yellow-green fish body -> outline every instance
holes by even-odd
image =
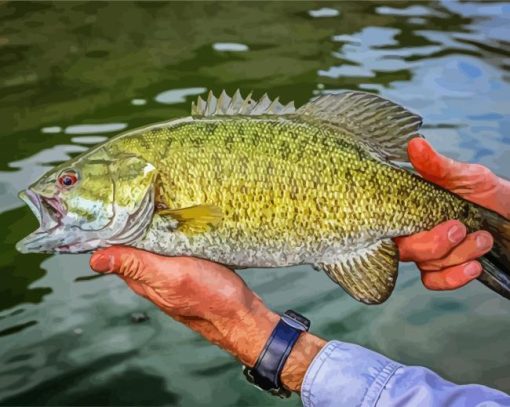
[[[392,160],[404,161],[407,141],[416,135],[422,119],[399,106],[373,95],[351,92],[336,96],[325,96],[298,110],[264,99],[256,103],[249,97],[243,100],[238,94],[232,99],[223,94],[218,100],[211,95],[207,103],[199,100],[190,117],[159,124],[120,135],[71,162],[63,164],[31,189],[44,196],[69,195],[66,206],[75,203],[74,218],[88,219],[88,239],[57,247],[57,251],[81,251],[112,244],[126,244],[161,254],[197,256],[235,267],[276,267],[308,263],[323,270],[358,300],[368,303],[382,303],[390,294],[394,285],[398,263],[398,250],[391,238],[429,229],[446,219],[460,219],[472,230],[503,221],[492,212],[488,219],[483,210],[395,165]],[[55,192],[51,186],[74,174],[78,174],[77,187],[63,185]],[[103,212],[102,218],[96,219],[95,212]]]
[[[326,250],[331,258],[339,255],[331,246],[347,249],[386,237],[394,237],[429,228],[448,218],[464,218],[469,204],[399,168],[382,164],[345,137],[328,129],[290,117],[268,117],[247,119],[243,117],[189,120],[175,125],[171,123],[119,140],[112,145],[112,152],[134,152],[155,165],[159,178],[158,202],[169,208],[186,208],[209,205],[220,209],[221,223],[196,234],[192,229],[180,228],[180,249],[168,244],[163,236],[154,242],[144,243],[145,235],[140,244],[151,250],[151,244],[160,244],[158,251],[173,255],[180,254],[214,257],[216,261],[226,262],[224,256],[234,256],[227,263],[242,266],[280,266],[304,262],[312,263],[318,261]],[[149,149],[151,143],[164,148]],[[155,235],[161,230],[156,228],[150,235]],[[255,253],[245,258],[247,252]]]

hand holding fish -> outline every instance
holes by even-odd
[[[236,273],[221,265],[204,260],[187,257],[165,257],[129,247],[118,246],[96,251],[91,259],[90,264],[95,271],[102,273],[114,273],[120,276],[134,292],[152,302],[168,315],[200,334],[206,339],[226,350],[246,365],[252,367],[279,319],[278,315],[270,310]],[[281,379],[287,389],[299,391],[306,369],[320,349],[325,345],[325,341],[311,334],[307,333],[301,335],[282,372]]]
[[[476,259],[489,252],[493,244],[493,237],[487,231],[477,231],[468,235],[466,227],[460,221],[450,220],[439,225],[431,230],[395,239],[399,247],[401,261],[415,261],[421,271],[423,284],[428,288],[434,290],[449,290],[461,287],[481,275],[482,267]],[[498,213],[506,218],[510,218],[510,183],[494,174],[487,168],[478,164],[472,164],[457,162],[438,153],[423,139],[415,138],[409,143],[408,153],[413,166],[424,178],[449,190],[468,200]]]
[[[510,220],[510,182],[495,175],[490,169],[479,164],[464,163],[455,161],[436,152],[426,140],[417,138],[411,140],[408,146],[408,154],[415,169],[426,179],[468,200],[493,211]]]

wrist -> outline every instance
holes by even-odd
[[[323,339],[308,332],[305,332],[301,334],[293,348],[284,366],[280,377],[283,386],[289,390],[296,392],[300,392],[302,383],[307,370],[315,357],[326,344],[327,342]]]
[[[262,301],[257,298],[248,308],[243,311],[239,312],[237,317],[226,322],[218,322],[218,329],[224,332],[224,340],[221,346],[239,360],[243,364],[249,367],[254,366],[267,340],[280,319],[280,316],[268,309]]]
[[[223,325],[221,329],[225,332],[224,339],[220,345],[244,364],[250,368],[254,366],[266,343],[280,319],[280,315],[268,309],[263,302],[257,299],[253,303],[242,317]],[[289,390],[296,392],[300,391],[302,382],[308,368],[315,357],[325,345],[326,341],[308,332],[304,332],[300,335],[291,352],[282,370],[280,377],[283,386]]]

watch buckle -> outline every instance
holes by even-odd
[[[282,386],[278,388],[273,388],[266,390],[260,387],[256,384],[255,383],[254,379],[251,373],[251,369],[246,366],[243,366],[243,373],[249,383],[256,388],[261,391],[268,392],[272,395],[280,398],[283,399],[289,398],[291,396],[292,392],[286,389]]]

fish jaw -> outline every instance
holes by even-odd
[[[57,252],[64,237],[64,233],[56,229],[51,232],[38,229],[27,236],[16,244],[16,250],[19,252],[24,254],[29,253],[53,253]]]
[[[72,253],[85,252],[97,247],[97,242],[88,242],[85,246],[81,242],[79,246],[70,242],[73,240],[73,233],[65,225],[63,221],[65,217],[64,209],[57,199],[53,197],[45,197],[38,194],[29,189],[19,194],[19,198],[25,202],[35,215],[40,225],[37,229],[16,244],[17,251],[21,253],[56,253],[63,252]]]
[[[50,231],[46,231],[38,229],[27,236],[16,244],[16,250],[22,254],[33,253],[46,253],[50,254],[59,253],[86,253],[105,246],[100,239],[83,242],[72,242],[72,236],[70,239],[69,231],[62,226],[54,228]]]
[[[16,244],[16,249],[21,253],[31,253],[54,252],[58,245],[58,241],[62,240],[63,234],[61,230],[62,228],[59,221],[61,218],[61,212],[57,212],[51,205],[52,211],[51,213],[47,205],[40,196],[29,189],[19,194],[19,198],[25,202],[35,215],[39,223],[39,228],[27,236]]]

